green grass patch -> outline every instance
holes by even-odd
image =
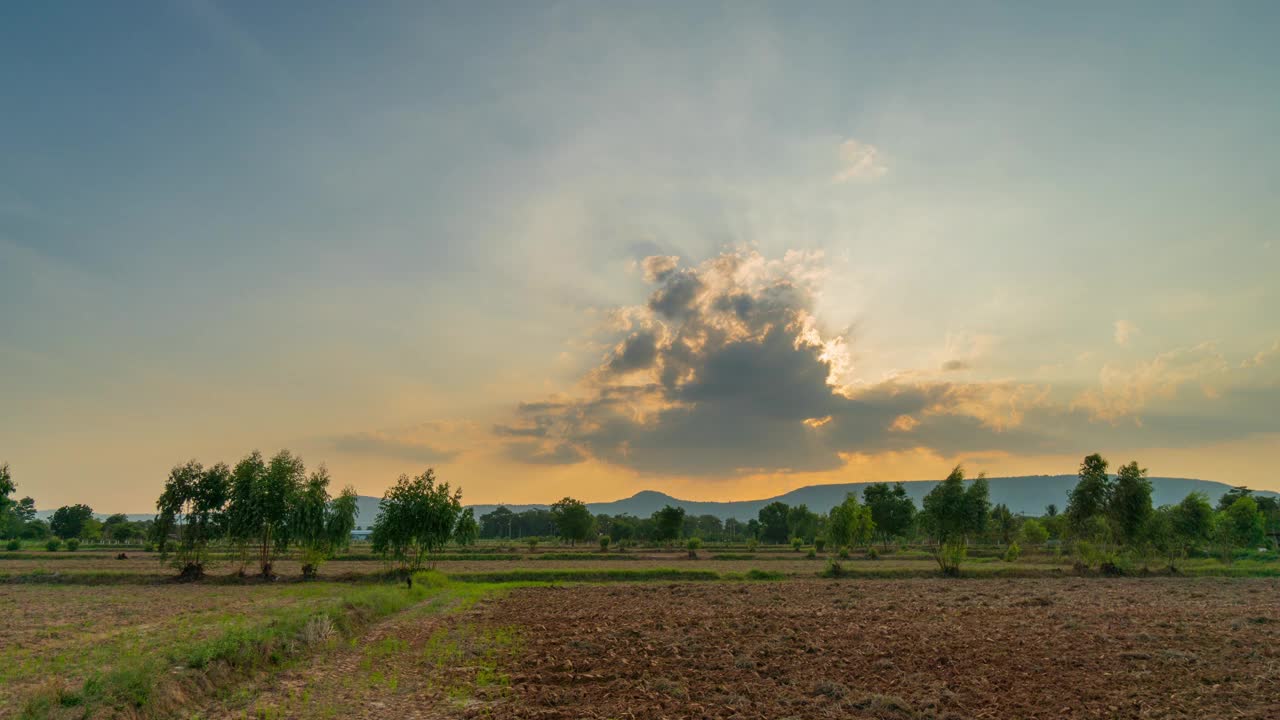
[[[522,582],[526,583],[567,582],[627,582],[650,581],[713,581],[723,579],[716,571],[667,568],[635,569],[606,569],[572,568],[568,569],[518,569],[490,572],[450,573],[449,578],[460,582],[483,583],[503,583]]]

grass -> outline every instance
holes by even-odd
[[[633,569],[607,569],[574,568],[570,569],[516,569],[493,572],[474,572],[449,574],[450,579],[462,582],[489,583],[537,582],[593,582],[676,581],[713,581],[722,579],[722,575],[714,571],[667,568]]]

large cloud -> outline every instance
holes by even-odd
[[[1020,429],[1028,411],[1045,405],[1045,389],[1011,383],[961,384],[906,377],[870,384],[851,384],[846,374],[850,366],[844,337],[822,333],[812,311],[815,293],[823,275],[820,256],[792,252],[780,260],[768,260],[753,252],[729,252],[694,267],[680,267],[674,257],[654,257],[644,260],[645,278],[655,286],[645,305],[614,312],[621,338],[586,380],[582,394],[573,400],[521,404],[518,422],[494,428],[499,436],[514,438],[507,454],[533,462],[580,462],[585,456],[651,473],[720,475],[764,471],[821,471],[841,466],[846,453],[930,447],[976,449],[1042,449],[1048,438]]]

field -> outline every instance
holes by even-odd
[[[941,578],[928,555],[916,551],[844,562],[845,577],[820,579],[826,560],[790,551],[702,550],[696,560],[681,552],[586,553],[560,547],[531,555],[492,548],[442,561],[410,587],[386,577],[384,564],[358,555],[324,565],[321,582],[293,581],[293,562],[281,562],[278,583],[232,577],[233,565],[222,563],[205,582],[181,584],[152,555],[137,553],[122,561],[107,551],[0,553],[0,598],[7,620],[0,627],[0,717],[324,718],[328,717],[675,718],[1280,717],[1280,582],[1275,559],[1240,560],[1229,568],[1210,560],[1191,561],[1181,577],[1080,577],[1065,561],[1045,555],[1010,563],[975,557],[961,578]]]

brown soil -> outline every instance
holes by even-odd
[[[512,684],[509,698],[468,711],[471,716],[514,718],[1280,718],[1280,581],[1211,579],[938,580],[814,581],[750,584],[679,584],[522,589],[492,607],[485,622],[521,628],[522,648],[504,664]]]

